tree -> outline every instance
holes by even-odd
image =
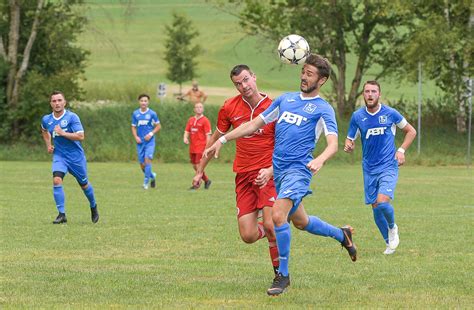
[[[87,52],[74,45],[86,22],[85,18],[75,9],[82,0],[58,1],[9,0],[0,7],[0,14],[4,17],[0,21],[0,73],[4,88],[4,96],[0,93],[0,116],[3,120],[0,126],[0,140],[14,140],[23,135],[28,136],[37,132],[38,117],[50,110],[47,103],[48,94],[54,89],[60,89],[67,93],[69,97],[78,96],[81,92],[78,82],[84,71]]]
[[[168,64],[168,71],[166,77],[170,80],[179,84],[179,93],[182,94],[182,83],[191,80],[197,76],[196,71],[197,63],[195,59],[201,52],[201,47],[197,44],[191,47],[192,40],[198,36],[199,32],[193,28],[192,22],[184,15],[176,13],[173,13],[173,20],[171,25],[166,25],[165,29],[167,36],[165,43],[166,50],[165,55],[165,59]]]
[[[457,132],[466,132],[467,81],[473,74],[473,46],[472,25],[474,21],[474,16],[471,10],[472,0],[421,0],[415,4],[411,2],[406,3],[406,9],[414,13],[416,20],[409,26],[409,32],[411,39],[402,46],[401,73],[412,80],[416,79],[417,68],[418,62],[422,62],[425,75],[432,79],[440,89],[444,91],[446,99],[454,108],[456,115]]]
[[[339,116],[347,116],[354,111],[356,100],[361,93],[360,88],[362,78],[373,65],[380,65],[380,69],[375,75],[377,79],[386,75],[390,70],[390,64],[396,56],[395,46],[407,36],[398,30],[406,16],[395,9],[395,4],[388,0],[378,1],[339,1],[335,0],[325,1],[303,0],[273,1],[245,0],[242,11],[237,10],[240,23],[249,35],[261,35],[274,42],[291,33],[297,33],[306,38],[312,48],[312,51],[327,57],[334,66],[331,75],[333,93],[337,103],[337,108]],[[349,91],[346,91],[347,70],[348,66],[347,57],[350,53],[356,56],[355,70]],[[230,1],[230,3],[238,2],[241,7],[241,1]]]

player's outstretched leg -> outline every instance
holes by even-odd
[[[65,197],[63,188],[62,184],[58,184],[60,185],[54,185],[53,190],[53,194],[56,205],[58,211],[58,215],[54,221],[51,223],[55,224],[58,224],[67,223],[67,219],[65,213]]]

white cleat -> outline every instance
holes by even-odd
[[[395,250],[390,248],[388,245],[387,246],[384,252],[382,253],[385,255],[390,255],[395,253]]]
[[[143,184],[143,188],[144,190],[148,190],[148,184]]]
[[[389,239],[389,245],[390,249],[394,250],[398,247],[399,243],[399,238],[398,229],[398,225],[397,227],[396,223],[392,229],[389,229],[388,235]]]

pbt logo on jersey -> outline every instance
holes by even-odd
[[[280,117],[277,123],[281,123],[283,121],[290,124],[294,124],[298,126],[300,126],[302,121],[307,121],[307,118],[300,115],[285,111]]]
[[[139,120],[138,122],[138,126],[140,126],[144,125],[144,126],[148,125],[148,122],[150,121],[146,120]]]
[[[384,135],[386,127],[378,127],[376,128],[372,128],[368,129],[368,130],[366,134],[366,139],[367,139],[371,136],[373,136]]]

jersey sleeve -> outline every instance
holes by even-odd
[[[393,120],[393,124],[394,123],[401,129],[403,129],[408,123],[406,120],[397,110],[393,109],[391,111],[391,116]]]
[[[44,116],[41,121],[41,126],[42,130],[46,131],[47,129],[46,130],[47,126],[47,119],[46,121],[47,117],[45,116]]]
[[[152,118],[152,123],[153,125],[161,123],[160,122],[160,121],[156,112],[153,111]]]
[[[322,121],[321,125],[322,127],[322,131],[326,136],[329,135],[338,135],[337,121],[336,120],[334,109],[328,104],[328,108],[323,111],[321,119]]]
[[[204,124],[204,129],[205,133],[210,135],[211,133],[212,135],[211,125],[209,120],[206,116]]]
[[[279,116],[280,105],[281,99],[282,101],[282,96],[281,96],[277,98],[276,98],[268,108],[259,115],[263,120],[266,124],[270,123],[277,120]]]
[[[72,132],[77,133],[84,132],[84,130],[80,120],[79,116],[75,114],[73,114],[71,118],[71,128]]]
[[[132,113],[131,120],[131,125],[134,127],[138,126],[137,125],[137,120],[135,114],[136,113]]]
[[[357,124],[355,114],[353,113],[350,121],[347,136],[347,138],[354,141],[355,140],[356,140],[359,133],[360,132],[358,127]]]
[[[191,118],[189,119],[188,120],[185,127],[185,132],[190,132],[191,122],[190,123]]]
[[[218,113],[218,118],[216,128],[221,134],[225,134],[230,128],[231,127],[231,123],[227,114],[226,107],[225,103],[221,108]]]

